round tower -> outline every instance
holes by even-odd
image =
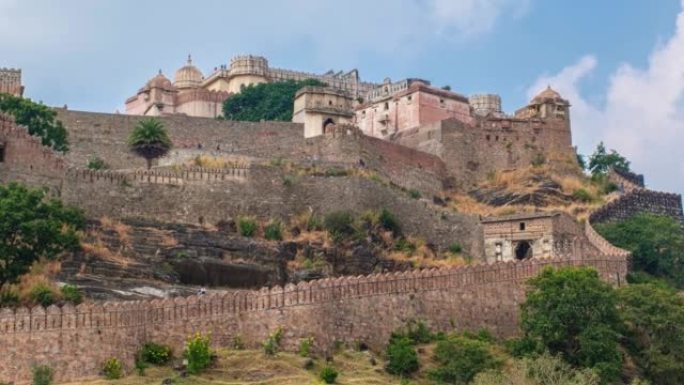
[[[269,72],[267,59],[260,56],[245,55],[241,56],[237,56],[232,59],[230,64],[228,86],[228,91],[232,93],[239,93],[243,88],[253,84],[265,83],[268,82],[268,74]]]
[[[475,114],[479,116],[496,115],[502,115],[502,105],[500,96],[495,94],[480,94],[476,95],[472,95],[469,99],[469,102],[472,107]]]
[[[192,59],[189,54],[186,65],[180,68],[175,74],[175,85],[178,89],[182,89],[199,88],[201,85],[203,78],[204,78],[202,72],[196,67],[192,63]]]

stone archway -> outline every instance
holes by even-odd
[[[519,241],[515,247],[515,257],[517,260],[521,260],[528,259],[532,257],[532,247],[529,241]]]
[[[327,127],[332,124],[333,125],[335,125],[335,123],[333,119],[332,118],[328,118],[323,121],[322,128],[323,133],[327,133]]]

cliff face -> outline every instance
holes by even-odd
[[[410,270],[411,264],[382,259],[379,248],[364,240],[329,247],[318,241],[288,241],[276,242],[240,236],[231,225],[218,229],[208,229],[197,226],[136,221],[103,223],[91,222],[83,247],[83,251],[69,256],[63,260],[58,280],[78,284],[91,297],[98,299],[135,299],[193,294],[201,288],[244,289],[285,284],[326,277],[369,274],[378,271]],[[312,264],[301,266],[295,260],[299,254],[299,260],[309,260]]]

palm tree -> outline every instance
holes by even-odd
[[[158,158],[162,157],[167,154],[172,147],[172,143],[164,126],[158,119],[151,118],[141,120],[135,127],[128,138],[128,144],[133,152],[134,152],[147,160],[147,168],[150,169],[152,160]]]

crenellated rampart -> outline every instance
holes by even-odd
[[[473,330],[484,327],[501,336],[511,336],[517,333],[518,305],[524,300],[525,282],[548,266],[586,265],[597,269],[602,278],[616,285],[624,284],[628,261],[622,256],[596,256],[581,260],[553,259],[505,263],[320,280],[258,290],[217,293],[209,295],[161,300],[95,304],[73,306],[9,310],[0,310],[0,345],[9,348],[0,358],[0,380],[24,384],[29,382],[31,365],[48,364],[53,367],[58,381],[73,380],[98,375],[102,362],[110,357],[118,357],[131,369],[135,351],[146,341],[168,344],[180,353],[185,338],[196,331],[211,333],[214,346],[228,346],[237,335],[254,348],[272,331],[279,327],[285,329],[285,348],[294,348],[300,338],[314,336],[319,349],[327,349],[337,341],[349,342],[362,341],[377,349],[383,348],[391,332],[412,319],[422,319],[437,330]]]
[[[656,215],[668,216],[683,223],[684,225],[684,216],[682,206],[682,199],[681,195],[672,193],[659,192],[641,188],[636,188],[624,194],[593,212],[589,219],[593,224],[614,221],[622,221],[640,213],[648,213]]]

